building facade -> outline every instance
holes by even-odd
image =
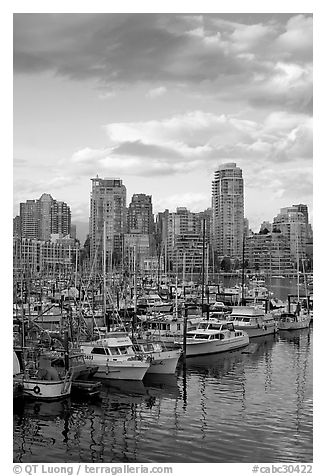
[[[266,233],[257,233],[250,235],[245,238],[245,261],[248,268],[257,271],[262,271],[268,274],[277,275],[281,275],[290,271],[293,270],[293,264],[291,259],[290,244],[286,237],[282,233],[274,232],[268,232]]]
[[[90,254],[91,264],[95,259],[97,264],[97,269],[101,269],[103,260],[103,244],[105,239],[107,269],[113,269],[113,267],[121,265],[122,261],[123,242],[123,238],[126,231],[126,188],[123,184],[121,179],[113,178],[106,178],[102,179],[98,177],[91,179],[92,185],[90,204],[89,236],[90,240]],[[106,231],[104,239],[104,222]]]
[[[242,175],[242,169],[237,167],[235,163],[227,163],[220,166],[215,173],[212,185],[212,228],[213,247],[216,251],[219,259],[224,257],[239,258],[242,256],[242,247],[244,231],[244,185]]]
[[[33,200],[28,200],[24,203],[20,203],[20,236],[24,238],[49,241],[52,233],[58,233],[63,236],[70,234],[71,226],[71,214],[70,207],[64,202],[59,202],[52,198],[50,194],[44,193],[39,199]]]
[[[24,272],[37,273],[59,271],[72,270],[74,266],[75,246],[73,240],[69,239],[65,239],[48,241],[16,237],[13,242],[13,267],[15,272]]]
[[[307,223],[307,216],[303,212],[298,210],[297,206],[293,206],[291,207],[285,207],[281,209],[279,214],[273,219],[273,230],[279,230],[286,238],[290,245],[291,258],[293,263],[306,259],[307,235],[308,228]]]
[[[154,219],[152,207],[152,197],[144,194],[134,194],[128,208],[127,217],[127,233],[134,234],[136,233],[141,234],[147,234],[152,235],[154,232]]]

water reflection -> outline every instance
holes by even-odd
[[[260,337],[251,342],[248,347],[227,353],[189,358],[180,363],[175,376],[150,375],[142,382],[102,381],[100,401],[67,400],[62,402],[46,403],[25,402],[22,406],[14,408],[14,458],[16,462],[140,462],[257,462],[312,461],[312,328],[280,334]]]

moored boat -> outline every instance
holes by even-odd
[[[294,313],[288,312],[286,313],[282,313],[279,318],[278,323],[278,327],[280,331],[284,330],[288,331],[289,330],[294,330],[308,328],[310,324],[311,320],[311,316],[308,314],[300,314],[298,315]]]
[[[235,330],[233,323],[234,322],[214,320],[208,319],[210,320],[203,320],[198,325],[196,329],[188,331],[186,335],[186,357],[196,356],[200,355],[211,354],[228,351],[241,348],[247,346],[249,342],[249,337],[247,333],[241,330]]]
[[[51,367],[50,360],[41,356],[39,363],[38,369],[23,372],[14,376],[14,383],[22,385],[23,396],[40,400],[56,400],[64,398],[70,395],[72,383],[72,371],[70,370],[64,372],[62,377],[55,368]]]
[[[146,340],[141,340],[137,339],[136,343],[134,343],[134,348],[138,354],[141,354],[150,359],[150,366],[146,373],[149,374],[173,374],[175,373],[179,358],[181,354],[181,349],[174,349],[168,350],[164,348],[160,342],[154,342]]]
[[[123,332],[109,332],[106,337],[95,341],[87,342],[82,343],[80,347],[85,359],[91,365],[99,367],[93,376],[101,378],[124,380],[142,380],[150,365],[149,361],[141,355],[137,355],[133,349],[133,344],[127,333]]]
[[[234,324],[234,328],[247,332],[250,338],[271,334],[275,333],[278,329],[277,322],[274,317],[272,313],[268,312],[266,313],[260,308],[253,306],[234,306],[230,315],[230,319]]]

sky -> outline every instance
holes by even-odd
[[[303,203],[308,205],[311,223],[313,222],[312,109],[312,15],[299,13],[168,14],[16,13],[13,26],[14,102],[14,215],[19,214],[19,203],[49,193],[56,199],[67,202],[72,210],[72,222],[88,222],[91,177],[119,177],[127,187],[127,204],[135,192],[152,195],[154,212],[185,206],[192,211],[199,211],[211,206],[211,185],[215,170],[223,163],[234,162],[242,168],[245,188],[245,214],[252,229],[257,232],[263,220],[272,221],[282,207]]]

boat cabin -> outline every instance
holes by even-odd
[[[88,343],[83,344],[81,348],[84,353],[86,359],[91,355],[123,356],[131,356],[135,355],[132,342],[129,337],[127,333],[116,333],[112,332],[108,337],[95,341]]]
[[[234,327],[233,322],[211,322],[208,321],[204,322],[200,322],[198,325],[196,330],[213,330],[224,331],[228,330],[230,331],[234,331]]]

